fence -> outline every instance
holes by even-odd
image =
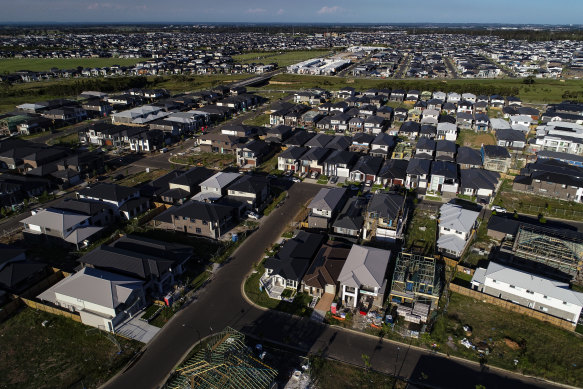
[[[22,303],[20,299],[16,298],[8,303],[1,307],[0,312],[0,321],[2,321],[8,318],[15,312],[19,309]]]
[[[48,305],[44,304],[28,299],[21,297],[20,299],[23,303],[29,307],[49,313],[66,317],[75,321],[81,322],[80,315],[63,309]]]
[[[20,297],[30,298],[34,297],[44,291],[58,282],[64,278],[69,276],[71,274],[61,270],[57,268],[52,268],[52,274],[38,282],[34,285],[25,291]]]
[[[455,284],[450,283],[449,288],[451,291],[485,302],[501,307],[505,309],[525,315],[543,321],[547,322],[569,331],[575,331],[576,327],[573,323],[526,307],[483,293]]]

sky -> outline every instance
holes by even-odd
[[[328,1],[306,0],[103,0],[0,0],[0,23],[38,22],[52,22],[138,23],[147,22],[173,23],[232,22],[261,23],[434,23],[492,23],[515,24],[583,24],[583,1],[579,0],[478,0],[338,0]]]

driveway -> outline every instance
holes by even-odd
[[[149,343],[152,339],[160,330],[160,328],[149,324],[146,322],[139,319],[145,313],[143,312],[138,315],[126,320],[120,325],[116,329],[116,333],[127,338],[133,339],[143,343]]]

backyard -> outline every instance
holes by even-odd
[[[477,351],[462,346],[459,341],[465,337],[475,345],[484,342],[490,353],[484,356],[486,362],[492,365],[580,387],[583,383],[583,355],[580,351],[583,347],[583,339],[574,334],[544,322],[486,303],[452,292],[448,306],[446,315],[440,316],[433,328],[432,335],[433,340],[438,342],[440,351],[475,360],[480,360]],[[471,326],[471,335],[462,329],[465,324]]]
[[[80,324],[68,318],[26,308],[0,324],[0,373],[3,388],[63,388],[76,387],[94,388],[99,386],[124,366],[142,347],[141,343],[118,337],[109,339],[105,332]],[[118,342],[121,348],[121,353],[115,343]],[[44,321],[48,321],[45,327],[41,326]]]

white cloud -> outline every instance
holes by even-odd
[[[342,8],[338,6],[334,6],[328,7],[329,6],[324,6],[318,11],[316,12],[319,14],[331,14],[339,12],[343,10]]]
[[[285,10],[280,8],[276,13],[276,15],[283,15],[285,12]]]
[[[265,13],[266,11],[266,9],[260,8],[250,8],[245,11],[245,13],[252,14],[258,14]]]

